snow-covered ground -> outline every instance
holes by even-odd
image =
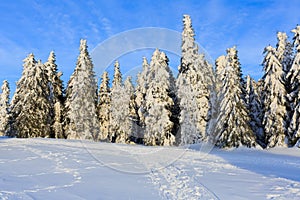
[[[0,138],[0,199],[143,199],[284,199],[300,199],[300,149],[277,148],[268,150],[248,149],[244,148],[227,150],[204,148],[196,145],[187,149],[174,147],[170,148],[156,147],[147,147],[135,145],[123,145],[65,140],[45,139],[16,139]]]

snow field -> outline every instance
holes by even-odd
[[[200,146],[194,145],[187,149],[175,147],[149,147],[134,145],[125,145],[84,141],[43,139],[16,139],[0,138],[0,199],[7,199],[148,199],[300,199],[300,156],[299,149],[277,148],[266,150],[241,148],[226,150],[214,149],[208,154],[209,149],[200,151]]]

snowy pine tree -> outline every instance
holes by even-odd
[[[227,60],[227,64],[225,70],[225,76],[222,88],[219,94],[220,107],[215,128],[216,140],[216,145],[222,148],[233,147],[238,147],[242,145],[249,147],[255,146],[255,136],[249,124],[250,120],[243,97],[240,63],[239,63],[237,54],[237,50],[233,47],[228,49],[226,58]]]
[[[290,145],[292,146],[296,144],[296,146],[300,147],[300,125],[299,127],[300,121],[299,122],[300,112],[300,60],[300,26],[297,26],[296,28],[291,31],[294,33],[294,45],[296,49],[296,53],[291,67],[290,70],[287,75],[287,78],[289,81],[290,90],[288,95],[291,107],[291,115],[290,113],[291,118],[288,130],[289,142]]]
[[[129,132],[131,132],[130,137],[136,142],[137,142],[136,139],[140,138],[140,127],[138,123],[139,118],[138,113],[138,108],[136,102],[136,98],[134,85],[132,83],[131,77],[128,77],[125,81],[124,85],[127,96],[130,97],[129,106],[129,120],[131,124],[130,127]]]
[[[185,97],[180,99],[180,105],[185,105],[183,106],[185,107],[181,106],[180,117],[179,116],[180,122],[180,143],[181,145],[197,143],[200,139],[200,135],[198,130],[197,129],[196,125],[197,113],[199,112],[198,109],[196,101],[194,100],[195,96],[194,92],[191,86],[191,85],[187,79],[180,79],[181,82],[177,81],[177,84],[180,85],[180,89],[178,91],[178,96],[181,97]]]
[[[221,89],[223,84],[223,82],[225,78],[225,69],[227,65],[227,61],[226,56],[223,55],[217,58],[215,63],[216,67],[216,90],[217,94]]]
[[[172,83],[173,77],[168,65],[168,59],[164,53],[156,49],[153,54],[150,65],[150,71],[149,71],[151,79],[149,83],[148,88],[146,95],[146,106],[147,112],[145,120],[146,127],[146,131],[144,137],[144,143],[147,145],[160,145],[167,146],[175,144],[175,137],[172,133],[174,124],[171,120],[172,115],[172,111],[174,107],[173,93],[172,88],[175,88],[174,82]]]
[[[133,134],[133,130],[134,130],[137,117],[136,113],[136,109],[134,95],[134,88],[131,82],[131,78],[129,76],[126,80],[124,86],[122,83],[122,75],[120,71],[119,61],[115,62],[114,74],[113,85],[111,91],[111,104],[110,123],[111,141],[118,143],[125,143],[129,142],[129,137]]]
[[[265,147],[265,144],[263,130],[262,122],[263,116],[263,107],[261,101],[261,99],[257,90],[256,82],[248,75],[246,79],[246,95],[245,97],[250,119],[250,125],[257,138],[257,143],[261,145],[263,147]]]
[[[283,32],[278,32],[277,35],[277,39],[278,41],[276,51],[276,55],[278,59],[282,66],[283,70],[283,71],[287,73],[290,69],[292,64],[293,56],[293,50],[292,45],[288,40],[287,34]]]
[[[214,77],[212,67],[206,60],[205,56],[202,54],[198,55],[198,47],[195,42],[194,35],[194,31],[192,27],[190,16],[184,15],[183,21],[184,25],[182,36],[182,54],[181,63],[179,67],[179,72],[177,80],[178,96],[179,100],[180,114],[179,122],[180,124],[180,139],[179,143],[182,145],[196,143],[204,140],[207,136],[208,121],[211,119],[211,91],[213,87]]]
[[[110,121],[110,130],[109,141],[114,142],[116,142],[118,136],[118,142],[123,143],[127,141],[128,137],[124,135],[128,133],[124,133],[121,129],[121,126],[123,126],[124,118],[122,111],[124,90],[122,82],[122,75],[120,69],[120,65],[118,61],[116,61],[114,65],[114,73],[112,86],[111,91],[111,100]],[[125,140],[121,141],[121,138]]]
[[[196,123],[198,131],[203,139],[209,136],[208,129],[210,125],[211,127],[210,121],[212,116],[212,112],[214,111],[212,104],[214,104],[215,95],[213,91],[215,88],[215,78],[212,66],[213,65],[209,64],[204,55],[200,53],[195,61],[195,66],[197,66],[194,72],[195,76],[191,80],[191,84],[196,95],[196,99],[198,110],[198,114]]]
[[[136,92],[136,96],[135,100],[138,112],[138,125],[140,128],[140,133],[137,137],[141,138],[143,135],[145,128],[145,124],[146,104],[145,100],[146,94],[146,92],[148,88],[149,80],[150,80],[148,76],[149,74],[149,65],[147,60],[144,56],[143,61],[143,68],[142,72],[137,75],[137,79]]]
[[[108,73],[106,72],[104,72],[102,76],[102,80],[100,86],[99,92],[98,94],[99,98],[98,105],[98,114],[100,129],[99,139],[102,140],[106,141],[110,138],[108,138],[109,134],[110,112],[111,100],[110,94],[109,81]]]
[[[214,103],[215,111],[214,115],[215,114],[214,118],[216,118],[219,112],[219,106],[221,94],[220,95],[223,86],[224,78],[225,80],[226,70],[225,72],[226,67],[228,64],[228,60],[226,56],[225,55],[221,55],[223,56],[218,57],[215,62],[215,91],[216,99]]]
[[[66,104],[65,125],[65,134],[68,139],[91,139],[96,140],[98,139],[99,127],[97,116],[96,108],[97,98],[97,83],[95,78],[95,74],[93,70],[93,65],[90,57],[88,51],[87,47],[86,40],[80,40],[80,53],[77,59],[76,67],[68,83],[66,94],[66,99],[65,106]]]
[[[50,124],[51,120],[50,116],[51,110],[51,105],[49,101],[50,91],[48,80],[48,73],[45,68],[45,67],[40,61],[36,62],[32,53],[23,61],[24,65],[22,76],[17,83],[17,88],[12,101],[11,114],[11,122],[10,136],[15,136],[23,138],[32,137],[50,137]]]
[[[190,16],[188,15],[184,15],[183,18],[183,26],[184,24],[182,35],[182,44],[181,48],[182,52],[181,63],[179,67],[179,73],[184,74],[185,74],[186,71],[190,69],[193,62],[196,58],[198,53],[198,47],[195,42],[195,34],[192,26],[192,22]]]
[[[276,49],[270,46],[265,48],[265,56],[263,64],[265,73],[263,77],[264,85],[263,93],[264,113],[263,123],[265,136],[265,142],[267,145],[267,147],[285,146],[286,123],[287,112],[286,111],[286,92],[284,82],[284,72],[281,64],[276,55]]]
[[[215,64],[215,82],[214,89],[212,92],[213,95],[212,106],[210,125],[208,130],[209,136],[209,141],[213,143],[217,142],[216,141],[216,132],[215,134],[216,125],[220,111],[220,105],[222,98],[221,91],[223,87],[224,82],[226,75],[226,70],[225,70],[228,64],[228,60],[226,56],[222,55],[216,59]]]
[[[124,85],[123,94],[124,92],[123,99],[123,111],[124,121],[122,125],[123,132],[126,134],[124,138],[128,137],[126,138],[132,137],[137,138],[137,122],[138,116],[137,111],[137,107],[135,102],[134,87],[131,80],[131,78],[130,76],[125,80]],[[116,141],[120,140],[117,136],[117,138]],[[122,142],[124,140],[122,139],[121,139]]]
[[[0,98],[0,136],[4,136],[7,135],[7,132],[5,131],[9,130],[9,110],[9,99],[10,91],[8,82],[5,80],[2,85],[1,88],[2,92]]]
[[[55,53],[51,50],[48,60],[45,64],[48,73],[50,92],[50,101],[52,109],[51,115],[52,119],[52,137],[59,138],[64,138],[63,127],[62,122],[63,102],[63,84],[61,79],[62,73],[58,71],[56,63],[56,58]]]

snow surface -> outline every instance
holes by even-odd
[[[267,150],[251,149],[244,148],[225,150],[206,148],[194,145],[187,148],[169,147],[149,147],[134,145],[128,145],[79,141],[51,139],[13,139],[1,137],[0,142],[0,199],[300,199],[300,153],[299,149],[276,148]]]

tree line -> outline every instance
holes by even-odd
[[[55,53],[51,52],[46,63],[36,60],[33,54],[29,54],[23,61],[23,70],[22,75],[17,84],[16,90],[11,101],[9,101],[9,86],[7,81],[3,82],[0,100],[0,134],[12,137],[26,138],[33,137],[41,137],[75,139],[88,139],[96,141],[123,143],[134,143],[167,146],[192,144],[202,142],[213,142],[216,146],[223,148],[244,146],[251,147],[260,146],[264,148],[279,146],[300,146],[300,128],[299,124],[300,106],[300,25],[291,31],[294,33],[293,42],[289,41],[286,33],[282,32],[277,33],[278,42],[276,48],[269,46],[265,47],[263,64],[264,74],[260,80],[256,81],[249,76],[243,77],[236,47],[228,48],[226,54],[217,58],[213,66],[199,50],[195,40],[195,34],[190,16],[184,15],[181,47],[182,53],[178,76],[174,77],[170,69],[167,55],[157,48],[154,52],[149,63],[145,57],[142,62],[143,69],[137,76],[137,80],[135,86],[129,76],[124,82],[119,61],[115,62],[112,84],[110,84],[109,73],[103,72],[100,85],[98,86],[93,64],[89,54],[86,40],[80,40],[79,54],[75,69],[69,80],[65,89],[61,77],[62,73],[58,71]]]

